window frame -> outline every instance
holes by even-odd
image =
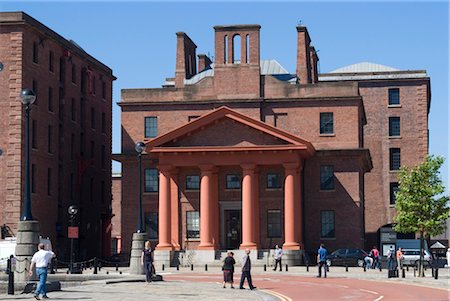
[[[334,113],[332,112],[320,112],[320,135],[333,135],[335,134],[334,127]],[[331,126],[331,130],[330,128]]]
[[[158,117],[156,116],[148,116],[144,117],[144,137],[147,138],[154,138],[158,136]]]
[[[320,234],[321,239],[331,239],[336,238],[336,220],[335,211],[333,210],[321,210],[320,213]],[[333,214],[329,217],[332,217],[332,222],[325,223],[324,220],[324,216],[325,218],[327,217],[323,215],[326,213],[331,213]],[[323,226],[327,226],[325,225],[332,225],[331,229],[326,232],[324,232],[328,229]],[[331,233],[332,234],[327,234],[327,233]]]
[[[241,188],[241,182],[242,180],[240,175],[238,174],[227,174],[226,177],[226,189],[229,190],[240,190]],[[234,180],[231,178],[235,178]]]
[[[156,212],[145,212],[144,215],[144,224],[145,230],[147,234],[147,239],[152,240],[156,240],[160,237],[158,236],[159,232],[158,230],[159,224],[159,217],[158,212],[154,211]],[[154,218],[149,218],[152,217]]]
[[[390,205],[394,206],[396,201],[395,192],[399,191],[399,183],[397,182],[390,182]]]
[[[268,209],[267,212],[267,238],[282,238],[283,234],[282,219],[281,209]],[[278,222],[271,222],[271,218],[270,217],[271,214],[278,214]],[[274,225],[279,225],[279,227],[275,229]]]
[[[392,171],[396,171],[400,170],[401,166],[401,149],[399,148],[389,148],[389,170]],[[398,164],[394,164],[397,158],[393,158],[398,154]],[[398,153],[397,151],[398,149]]]
[[[388,105],[391,106],[399,106],[401,105],[400,94],[400,89],[398,88],[389,88],[388,91]]]
[[[281,189],[282,187],[282,181],[281,175],[280,173],[270,172],[266,174],[266,189]],[[269,179],[270,176],[276,176],[276,178],[278,178],[277,182],[278,182],[276,186],[271,186],[270,187],[269,182],[272,182]]]
[[[144,192],[149,193],[157,193],[159,190],[159,172],[157,168],[152,167],[150,168],[145,168],[144,171]]]
[[[199,175],[186,175],[186,191],[196,191],[200,190],[200,184],[201,180]],[[189,179],[193,179],[194,178],[198,178],[198,181],[189,181]],[[195,186],[191,186],[190,182],[191,183],[197,183],[199,184]]]
[[[389,137],[400,137],[401,135],[401,124],[400,117],[396,116],[393,116],[389,117]]]
[[[189,210],[191,211],[186,211],[186,239],[199,239],[200,237],[200,212],[195,210]],[[189,215],[198,215],[191,218],[189,216]],[[191,235],[192,232],[199,233],[197,234]]]
[[[335,189],[335,178],[334,165],[320,165],[320,191],[334,191]],[[330,172],[326,170],[331,168],[331,173],[329,173]],[[327,185],[328,180],[331,184]],[[327,179],[324,178],[328,175]],[[329,174],[325,174],[327,171],[328,173]],[[332,181],[329,180],[331,179]]]

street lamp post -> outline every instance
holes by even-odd
[[[70,237],[71,241],[70,246],[70,266],[69,268],[70,274],[73,274],[74,269],[73,268],[74,247],[74,238],[79,235],[76,235],[79,233],[70,233]],[[71,227],[73,230],[74,226],[74,221],[75,217],[78,212],[78,208],[76,205],[72,205],[68,207],[68,212],[70,216],[70,221]]]
[[[136,233],[140,233],[144,232],[143,228],[142,217],[142,154],[145,149],[145,145],[144,142],[137,142],[135,146],[135,149],[138,154],[138,171],[139,169],[138,176],[139,182],[138,213],[138,220],[137,224]]]
[[[29,135],[30,127],[30,115],[31,105],[35,102],[36,98],[35,94],[32,90],[28,89],[23,89],[21,93],[21,100],[25,107],[25,117],[26,121],[25,132],[25,144],[26,148],[25,165],[25,189],[23,209],[21,217],[21,221],[29,221],[33,220],[31,209],[31,186],[30,163],[30,139]]]
[[[29,269],[30,265],[30,261],[34,252],[36,251],[36,247],[39,242],[39,225],[38,221],[33,219],[31,208],[31,190],[30,159],[30,115],[31,105],[36,101],[36,95],[31,89],[23,89],[20,94],[21,101],[25,108],[25,175],[24,180],[25,187],[23,197],[22,211],[18,225],[17,232],[17,242],[15,252],[17,261],[16,266],[15,278],[18,283],[23,283],[27,282],[29,278],[28,273],[16,271],[24,271]]]
[[[145,146],[144,142],[136,142],[135,149],[138,154],[138,170],[139,168],[138,177],[139,185],[138,208],[138,218],[136,230],[136,233],[133,234],[132,243],[131,255],[130,262],[130,274],[143,274],[143,268],[141,258],[142,251],[144,247],[144,243],[147,238],[147,235],[144,231],[142,219],[142,182],[142,154],[145,150]]]

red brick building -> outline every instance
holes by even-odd
[[[78,205],[80,209],[75,221],[80,227],[76,248],[81,259],[110,254],[111,182],[111,148],[112,82],[115,78],[112,74],[112,70],[91,56],[74,42],[65,39],[52,30],[23,12],[0,12],[0,148],[2,152],[0,159],[0,224],[9,226],[15,235],[22,208],[22,198],[25,185],[25,126],[24,109],[19,95],[23,88],[32,89],[38,97],[32,106],[30,124],[32,211],[33,217],[39,221],[41,235],[50,237],[60,259],[69,258],[69,241],[66,236],[69,222],[68,205]]]
[[[389,204],[389,186],[396,181],[396,170],[399,164],[415,164],[427,154],[427,110],[429,106],[429,80],[423,72],[380,71],[368,70],[378,65],[357,65],[367,67],[359,77],[360,71],[318,74],[318,57],[305,26],[298,26],[296,74],[291,74],[274,60],[260,60],[259,25],[215,26],[215,63],[203,54],[196,55],[196,45],[184,32],[177,33],[176,69],[174,78],[168,78],[161,89],[122,89],[122,153],[112,157],[122,163],[122,216],[121,231],[123,252],[129,252],[138,214],[138,186],[137,155],[133,147],[137,141],[146,141],[146,152],[144,156],[143,203],[147,236],[161,253],[181,256],[177,250],[186,250],[185,259],[192,263],[211,262],[219,258],[217,250],[250,248],[260,250],[271,248],[276,244],[282,245],[289,262],[298,263],[303,250],[314,252],[322,241],[331,250],[343,247],[362,248],[377,241],[376,233],[383,226],[392,222],[392,210]],[[406,124],[402,118],[408,114],[416,114],[417,125]],[[265,262],[267,253],[253,252],[258,263]],[[408,146],[415,141],[414,149],[402,151],[402,146]],[[392,127],[393,135],[387,135],[390,122]],[[391,122],[389,117],[400,117],[401,123],[396,119]],[[388,103],[388,94],[392,97],[392,103]]]

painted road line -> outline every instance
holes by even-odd
[[[379,295],[379,293],[377,292],[372,291],[364,289],[359,289],[360,291],[367,292],[372,294]]]
[[[373,301],[378,301],[382,300],[384,296],[381,296],[379,297]]]
[[[277,292],[271,290],[263,289],[265,290],[260,290],[262,291],[272,295],[276,297],[277,297],[283,301],[291,301],[293,300],[289,297]]]

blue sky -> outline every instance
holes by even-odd
[[[198,46],[197,53],[214,54],[213,26],[231,24],[261,24],[261,59],[277,59],[289,71],[295,74],[296,44],[296,27],[299,21],[308,28],[313,44],[319,52],[320,72],[327,72],[346,65],[366,61],[387,65],[399,69],[426,70],[431,79],[432,103],[429,118],[430,140],[430,153],[443,155],[448,159],[449,139],[448,105],[449,61],[449,6],[447,2],[283,2],[166,2],[135,2],[103,1],[97,2],[83,1],[77,2],[1,1],[0,11],[24,11],[66,38],[74,40],[89,53],[110,67],[118,79],[114,83],[113,101],[120,101],[120,90],[126,88],[147,88],[160,87],[166,77],[174,77],[175,68],[176,32],[185,31]],[[113,152],[120,153],[120,107],[113,105]],[[448,163],[441,172],[448,190]],[[120,166],[114,163],[112,171],[120,171]]]

